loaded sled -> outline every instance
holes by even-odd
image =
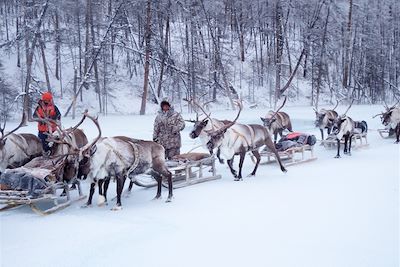
[[[280,158],[285,165],[288,166],[299,164],[316,160],[318,158],[314,155],[314,151],[313,149],[316,142],[315,136],[301,133],[293,132],[281,138],[277,144],[275,145],[278,152]],[[265,147],[260,153],[262,159],[260,164],[268,164],[276,162],[276,157],[274,153],[270,151]],[[255,161],[254,155],[251,160]],[[266,161],[262,160],[266,157]]]
[[[215,165],[216,158],[210,154],[204,153],[186,153],[174,157],[174,159],[166,162],[167,166],[169,170],[172,174],[173,186],[174,189],[183,187],[208,181],[219,179],[221,178],[221,175],[217,175]],[[134,178],[133,182],[137,185],[143,187],[152,187],[157,185],[156,181],[149,175],[139,175]],[[167,187],[166,181],[163,181],[163,186]]]
[[[6,210],[27,205],[36,213],[42,215],[48,215],[69,206],[74,202],[86,198],[82,193],[79,181],[75,177],[67,181],[63,179],[66,157],[49,158],[39,157],[34,159],[22,167],[14,169],[9,169],[0,176],[0,211]],[[71,184],[77,185],[78,197],[74,199],[71,198],[70,189]],[[41,208],[42,205],[50,206],[51,207]],[[61,196],[60,195],[61,190],[63,190]]]

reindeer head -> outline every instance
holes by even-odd
[[[197,138],[207,125],[209,121],[209,119],[205,118],[207,119],[205,119],[198,121],[190,121],[195,123],[192,130],[189,135],[190,137],[190,138],[194,139]]]
[[[196,110],[196,120],[188,120],[188,122],[194,123],[193,129],[192,130],[189,134],[190,138],[194,139],[197,138],[208,124],[211,119],[210,117],[211,113],[207,114],[207,113],[204,108],[205,106],[214,101],[209,101],[204,103],[201,105],[197,103],[194,99],[189,100],[187,99],[183,99],[186,101],[190,104],[197,107],[206,117],[201,120],[199,120],[199,114]]]
[[[337,118],[333,119],[329,119],[332,124],[332,133],[336,135],[339,133],[343,122],[345,121],[347,117],[346,115],[341,115],[343,116],[338,116]]]
[[[385,127],[389,126],[391,122],[391,118],[393,110],[397,107],[396,106],[400,101],[399,99],[392,107],[390,107],[385,103],[384,108],[385,106],[386,111],[385,111],[374,116],[372,117],[374,118],[378,116],[380,116],[382,123]]]
[[[390,110],[389,110],[386,112],[382,114],[381,119],[382,123],[384,126],[388,126],[391,122],[391,118],[393,109],[392,109]]]
[[[260,117],[260,118],[263,123],[264,127],[269,128],[271,128],[271,125],[276,121],[276,117],[269,116],[271,112],[272,114],[273,112],[274,111],[270,111],[267,116],[266,118]]]
[[[210,139],[207,143],[207,147],[211,155],[213,152],[213,150],[221,145],[225,135],[228,129],[234,125],[239,117],[243,107],[242,103],[238,100],[237,104],[239,108],[238,114],[234,120],[230,122],[227,122],[224,126],[217,130],[207,133],[210,138]]]
[[[267,115],[266,118],[262,118],[261,116],[261,119],[263,123],[264,127],[269,128],[271,128],[272,124],[276,121],[276,116],[278,112],[282,109],[286,102],[287,98],[286,95],[284,99],[284,100],[280,107],[275,111],[270,110]]]
[[[315,122],[315,126],[318,127],[322,126],[324,123],[324,119],[326,115],[326,111],[325,109],[321,109],[319,112],[315,109],[314,109],[316,117]]]

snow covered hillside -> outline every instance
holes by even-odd
[[[335,151],[326,149],[317,144],[315,150],[318,160],[300,165],[288,167],[288,173],[282,173],[275,164],[260,166],[256,177],[246,178],[241,182],[234,182],[227,165],[217,165],[217,171],[222,175],[222,179],[175,190],[173,202],[153,201],[157,189],[146,189],[135,187],[130,197],[122,199],[123,210],[118,212],[109,211],[114,202],[105,207],[80,208],[84,201],[46,217],[40,217],[25,207],[0,213],[0,266],[32,266],[219,266],[349,266],[354,267],[379,266],[394,267],[399,266],[399,208],[400,146],[393,143],[394,139],[382,139],[375,130],[381,127],[379,119],[370,118],[381,110],[381,106],[354,106],[347,114],[356,120],[367,120],[370,131],[368,135],[370,145],[367,149],[354,150],[351,157],[343,155],[341,159],[334,159]],[[123,135],[146,139],[151,138],[154,115],[140,116],[108,116],[99,118],[104,136]],[[285,111],[291,116],[294,130],[312,133],[320,138],[319,130],[313,127],[314,113],[311,107],[285,107]],[[265,114],[267,110],[255,109],[245,109],[238,121],[245,123],[260,123],[259,117]],[[192,125],[187,125],[183,133],[183,153],[200,143],[187,137]],[[222,111],[211,114],[217,118],[233,119],[235,111]],[[96,135],[94,127],[88,121],[82,126],[90,139]],[[245,176],[251,172],[254,164],[247,158],[242,172]],[[115,184],[111,183],[109,194],[110,200],[115,194]],[[35,132],[35,124],[21,130]],[[64,126],[74,124],[69,119],[65,119]],[[84,190],[88,194],[88,182],[83,182]],[[339,106],[339,113],[345,110],[347,106]],[[187,120],[195,115],[183,114]],[[167,193],[164,188],[163,196],[165,201]]]

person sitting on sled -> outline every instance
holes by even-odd
[[[58,108],[54,103],[52,94],[50,92],[46,92],[42,94],[41,99],[40,99],[33,115],[33,118],[38,119],[51,120],[50,122],[38,121],[38,136],[42,143],[44,155],[50,155],[51,149],[47,140],[48,135],[56,131],[57,125],[56,123],[60,121],[61,117],[61,114]]]

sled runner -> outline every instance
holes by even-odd
[[[391,138],[395,138],[395,131],[392,129],[379,129],[377,130],[380,136],[385,139]]]
[[[172,160],[167,161],[167,166],[169,170],[172,174],[173,184],[174,189],[183,187],[195,184],[213,180],[220,179],[221,175],[216,175],[215,162],[215,157],[210,155],[206,153],[185,153],[177,156]],[[156,186],[156,182],[151,176],[147,175],[140,175],[142,176],[137,176],[134,182],[136,185],[144,187],[151,187]],[[162,185],[167,186],[165,180]]]
[[[314,155],[313,146],[307,145],[301,145],[303,146],[291,147],[286,150],[282,151],[278,151],[279,156],[286,166],[296,165],[299,164],[316,160],[318,158]],[[264,150],[260,152],[260,154],[262,159],[260,164],[270,164],[276,162],[275,155],[274,153]],[[251,160],[255,161],[254,155]],[[267,159],[266,161],[263,161],[263,157]]]
[[[36,213],[42,215],[48,215],[69,206],[74,202],[86,198],[82,193],[79,181],[75,178],[68,181],[63,181],[63,174],[64,160],[45,159],[41,157],[35,159],[22,167],[8,170],[0,176],[0,205],[4,205],[0,209],[2,211],[27,205]],[[69,185],[73,184],[77,185],[78,198],[74,199],[71,198]],[[43,209],[38,204],[52,205]],[[60,190],[63,190],[63,192],[60,197]]]
[[[352,137],[352,149],[356,149],[368,147],[369,146],[367,138],[367,133],[355,133]],[[337,147],[337,141],[335,135],[329,135],[327,139],[321,141],[321,143],[325,148],[329,149],[333,149]],[[343,137],[340,141],[341,144],[344,144],[344,139]]]

